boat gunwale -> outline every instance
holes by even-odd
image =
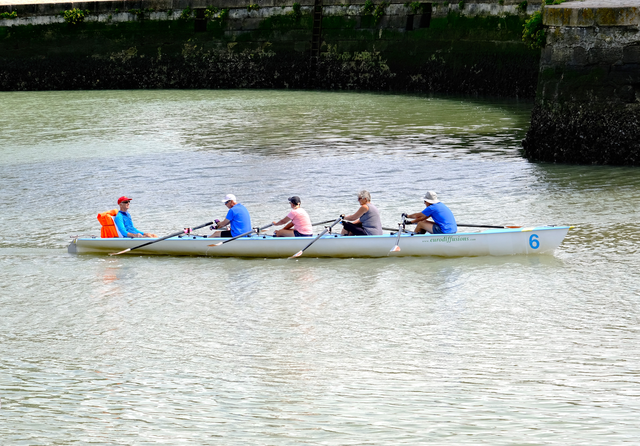
[[[492,234],[527,232],[548,230],[563,229],[571,230],[574,226],[561,225],[563,226],[549,226],[495,229],[489,229],[477,232],[459,232],[447,234],[417,234],[413,233],[409,234],[402,234],[401,238],[411,237],[426,238],[435,237],[458,236]],[[312,239],[318,236],[308,237],[276,237],[272,235],[261,235],[254,234],[234,240],[238,241],[279,240],[297,240]],[[337,238],[365,240],[381,238],[397,237],[397,233],[392,233],[379,235],[353,236],[332,233],[323,235],[321,239]],[[138,240],[142,243],[159,239],[160,238],[140,238],[128,237],[102,238],[98,236],[90,237],[75,237],[76,241],[106,240],[123,241],[127,240],[132,241]],[[179,235],[161,241],[164,242],[210,240],[228,240],[231,238],[216,238],[198,235],[188,236],[181,236]]]

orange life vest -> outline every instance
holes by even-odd
[[[109,211],[103,212],[98,214],[97,218],[101,225],[101,238],[118,238],[119,234],[116,228],[113,217],[117,215],[118,210],[114,209]]]

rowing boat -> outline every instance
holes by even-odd
[[[376,236],[344,236],[336,234],[326,234],[304,252],[303,257],[333,257],[344,258],[367,257],[432,256],[452,257],[526,255],[551,254],[562,242],[571,227],[567,226],[542,226],[542,227],[495,229],[478,232],[466,232],[444,235],[418,234],[402,234],[399,240],[400,251],[391,252],[399,238],[394,233]],[[305,247],[311,239],[302,237],[274,237],[270,235],[255,234],[218,246],[213,246],[218,242],[226,240],[194,235],[186,235],[168,238],[130,252],[129,254],[191,256],[280,258],[285,258],[291,256]],[[155,239],[121,238],[76,237],[68,247],[68,252],[75,254],[98,254],[111,253],[135,247]]]

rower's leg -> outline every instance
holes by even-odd
[[[281,230],[277,230],[274,232],[274,236],[279,237],[295,237],[295,235],[294,230],[288,229],[279,229]]]
[[[433,227],[434,223],[430,221],[422,220],[424,221],[419,222],[416,228],[415,232],[419,234],[423,234],[427,232],[431,234],[433,234]]]

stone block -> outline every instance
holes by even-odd
[[[570,64],[576,66],[586,66],[589,62],[587,51],[584,47],[573,47],[573,56],[571,60]]]
[[[573,57],[573,49],[566,47],[558,47],[551,50],[553,51],[551,57],[551,63],[557,66],[562,66],[568,64],[570,64]]]
[[[640,43],[623,47],[623,53],[622,62],[625,64],[640,64]]]
[[[640,84],[640,64],[625,64],[623,65],[617,65],[612,68],[607,77],[607,80],[617,85],[623,85]]]
[[[263,20],[262,18],[257,18],[247,17],[242,20],[242,24],[241,26],[242,30],[255,30],[259,28],[260,24]]]
[[[595,65],[614,65],[618,63],[622,63],[623,51],[621,47],[607,48],[603,48],[593,47],[588,50],[588,63]]]

